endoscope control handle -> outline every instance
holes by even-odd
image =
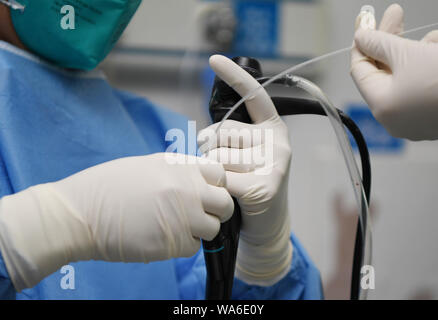
[[[241,222],[241,213],[237,200],[233,198],[235,209],[232,217],[227,221],[221,224],[220,233],[211,241],[203,241],[204,255],[206,263],[207,272],[206,299],[213,300],[227,300],[231,298],[237,252]],[[216,77],[209,106],[210,106],[210,114],[214,123],[220,122],[228,111],[242,98],[230,87],[223,81]],[[260,64],[254,59],[242,57],[232,59],[255,78],[258,78],[262,76]],[[246,109],[245,105],[241,105],[228,119],[248,123],[252,123],[251,119]]]

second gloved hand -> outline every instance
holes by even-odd
[[[166,153],[140,157],[131,157],[112,161],[87,169],[60,181],[35,186],[0,200],[0,248],[13,283],[18,291],[35,285],[46,276],[56,271],[62,266],[71,262],[85,260],[97,260],[131,262],[148,262],[178,257],[189,257],[200,249],[200,238],[211,240],[218,234],[221,221],[225,221],[231,216],[234,206],[231,197],[224,187],[226,176],[222,165],[213,161],[200,163],[198,158]]]
[[[381,23],[379,31],[359,29],[356,33],[355,40],[356,45],[352,51],[351,64],[351,74],[359,90],[371,109],[377,120],[382,123],[393,136],[415,140],[434,140],[438,138],[438,31],[431,32],[421,41],[416,41],[404,39],[397,35],[403,32],[403,22],[404,16],[403,9],[398,5],[392,5],[387,9]]]
[[[242,215],[242,227],[236,265],[236,277],[252,285],[271,286],[285,276],[290,269],[292,254],[292,245],[290,239],[291,228],[288,210],[288,186],[291,151],[287,127],[278,114],[272,101],[264,89],[260,89],[254,97],[247,100],[246,106],[254,124],[247,124],[230,120],[226,121],[216,137],[215,133],[218,123],[200,132],[198,140],[201,150],[206,151],[208,158],[221,162],[227,171],[227,190],[238,199]],[[242,96],[248,94],[251,90],[260,86],[257,81],[231,60],[222,56],[213,56],[210,60],[210,64],[216,74]],[[211,142],[212,138],[218,141]]]

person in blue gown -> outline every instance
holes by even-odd
[[[297,238],[291,233],[287,207],[256,199],[249,203],[241,190],[228,190],[229,171],[220,162],[190,163],[197,155],[182,156],[183,161],[174,154],[174,158],[167,152],[174,141],[165,138],[170,129],[187,133],[188,118],[150,102],[146,99],[111,87],[101,72],[94,68],[108,52],[91,62],[84,49],[81,59],[65,59],[29,39],[29,35],[38,34],[39,24],[23,32],[20,19],[14,20],[14,7],[0,3],[0,127],[0,299],[204,299],[206,272],[199,238],[210,240],[217,234],[220,222],[228,219],[233,210],[231,196],[240,193],[239,201],[243,207],[244,224],[232,299],[321,299],[322,291],[319,273]],[[255,207],[263,209],[254,216],[271,215],[272,226],[265,222],[266,230],[262,243],[255,244],[255,231],[261,227],[251,215]],[[274,196],[277,204],[287,188],[281,188],[287,183],[289,165],[284,165]],[[283,161],[277,161],[279,168],[291,159],[288,152]],[[111,5],[105,10],[105,1],[100,1],[107,16],[111,16]],[[19,1],[29,5],[23,10],[42,10],[33,7],[29,1]],[[265,183],[261,176],[253,185]],[[129,8],[134,13],[138,6]],[[177,160],[175,165],[169,159]]]

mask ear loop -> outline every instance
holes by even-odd
[[[0,3],[2,3],[11,8],[15,10],[19,10],[23,12],[25,10],[25,6],[21,4],[15,0],[0,0]]]

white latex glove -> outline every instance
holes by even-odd
[[[226,121],[217,136],[213,134],[219,124],[215,124],[199,133],[198,142],[202,149],[210,151],[206,154],[209,159],[213,159],[222,163],[226,169],[227,183],[226,187],[231,194],[237,198],[242,212],[242,227],[236,265],[236,277],[250,284],[265,286],[269,286],[277,282],[287,274],[290,269],[292,250],[290,238],[291,229],[288,211],[288,183],[291,153],[287,127],[277,113],[272,101],[263,88],[254,97],[247,100],[246,106],[254,124],[247,124],[230,120]],[[217,75],[242,96],[246,95],[252,89],[260,86],[257,81],[231,60],[223,56],[215,55],[210,58],[210,65]],[[246,130],[246,133],[253,137],[260,133],[261,139],[242,139],[240,130]],[[214,136],[214,143],[208,143],[206,138]],[[253,157],[261,151],[262,157]],[[263,156],[267,161],[259,161]],[[236,161],[228,161],[235,157]]]
[[[124,158],[105,163],[82,171],[61,181],[34,186],[14,195],[3,197],[0,201],[0,248],[13,283],[18,291],[35,285],[46,276],[68,263],[83,260],[96,260],[134,262],[148,262],[176,257],[187,257],[196,253],[200,247],[199,237],[211,241],[219,231],[220,223],[232,215],[234,205],[231,197],[224,187],[226,177],[223,166],[219,163],[189,164],[170,164],[168,159],[190,158],[182,155],[160,153],[148,156]]]
[[[355,40],[356,47],[352,50],[351,61],[351,74],[360,92],[369,105],[375,117],[393,136],[415,140],[429,140],[438,139],[438,43],[438,31],[431,32],[421,41],[415,41],[402,38],[396,35],[403,32],[404,11],[399,5],[392,5],[387,9],[381,23],[379,31],[359,29],[356,33]]]

